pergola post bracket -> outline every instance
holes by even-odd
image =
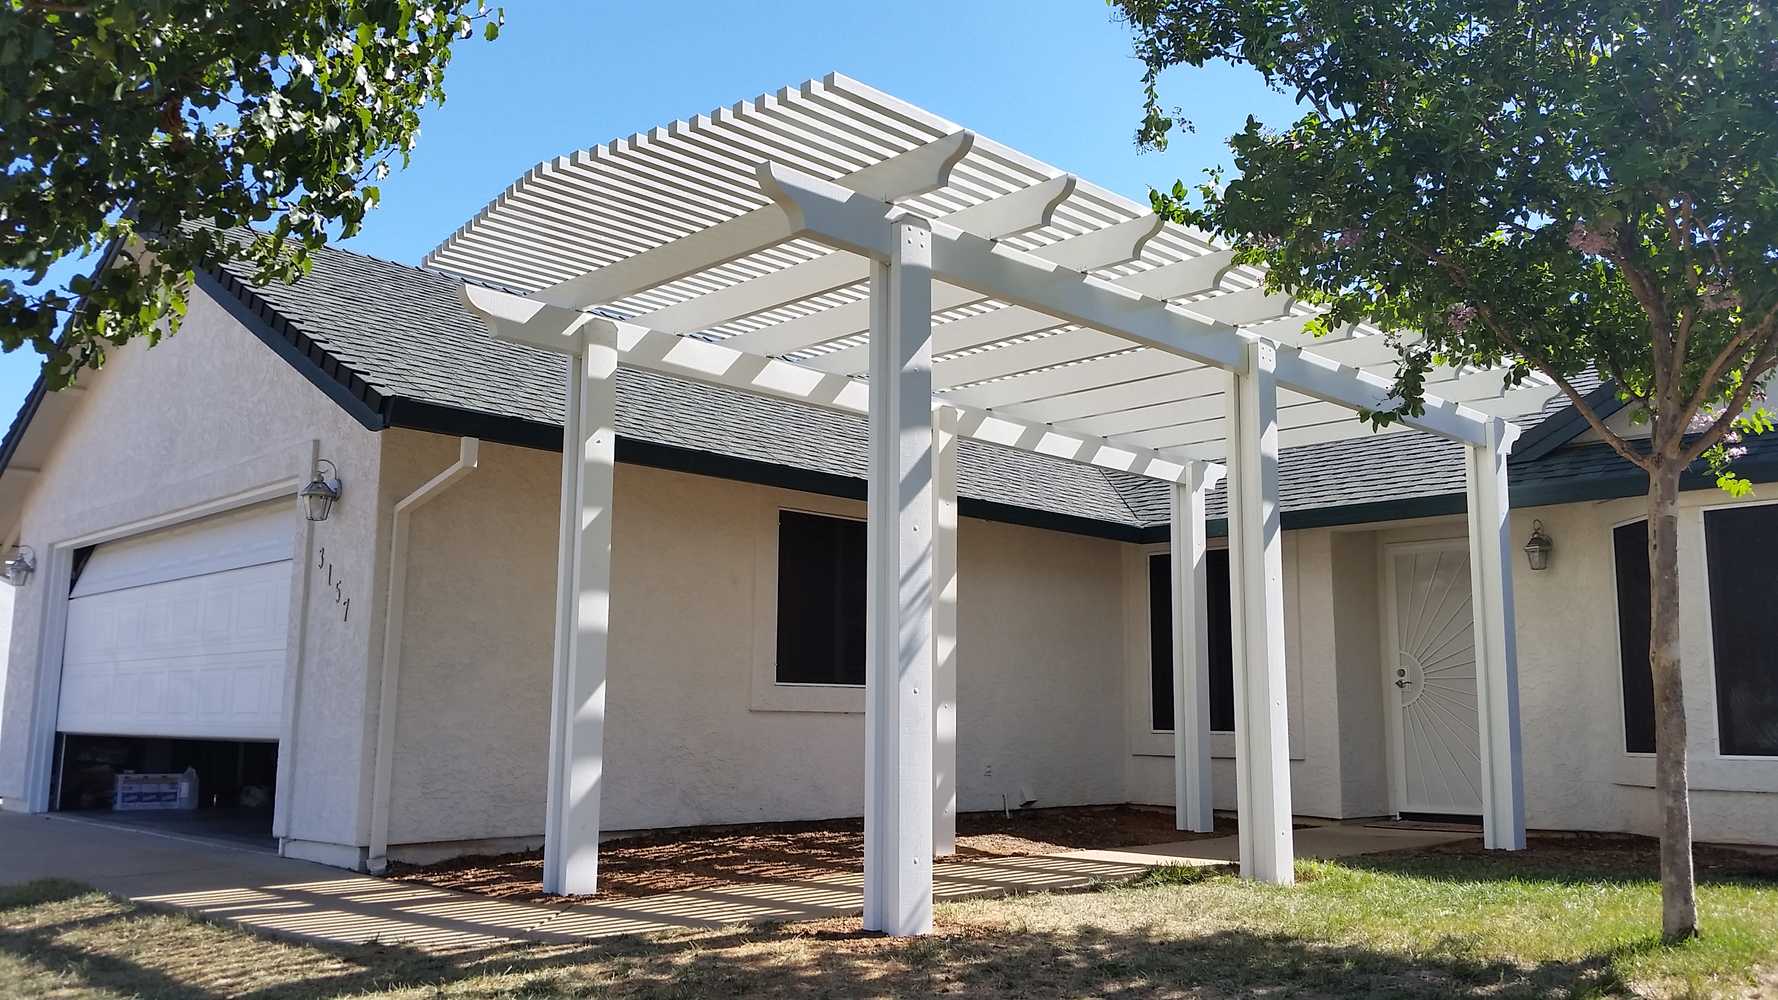
[[[1195,461],[1190,468],[1190,481],[1172,486],[1170,555],[1173,643],[1174,758],[1176,830],[1208,833],[1214,829],[1211,769],[1208,645],[1206,602],[1206,560],[1205,501],[1208,493],[1222,477],[1222,467]]]
[[[1466,447],[1467,508],[1471,559],[1479,745],[1483,807],[1484,844],[1489,849],[1522,850],[1526,844],[1512,574],[1515,546],[1511,533],[1507,459],[1520,429],[1509,421],[1495,420],[1490,423],[1487,443]]]
[[[948,856],[955,852],[958,777],[957,770],[958,604],[958,575],[957,410],[940,404],[933,408],[934,462],[933,624],[934,758],[934,824],[933,843],[935,856]]]
[[[1229,375],[1228,514],[1233,625],[1237,792],[1241,875],[1273,884],[1292,884],[1294,872],[1283,602],[1282,537],[1278,490],[1277,355],[1271,344],[1257,341],[1249,346],[1247,364]]]
[[[931,233],[924,221],[906,216],[890,224],[891,252],[873,267],[872,392],[870,396],[867,622],[864,928],[899,935],[928,934],[932,925],[933,796],[933,589],[934,527],[931,389]]]
[[[558,596],[549,749],[543,884],[546,894],[591,895],[597,887],[604,724],[610,608],[617,351],[608,326],[589,323],[578,335],[580,350],[569,358],[564,435],[561,524],[558,560]]]

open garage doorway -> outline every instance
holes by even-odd
[[[240,846],[276,851],[272,826],[278,744],[268,741],[191,739],[59,733],[51,809],[91,819],[175,835],[225,841]]]

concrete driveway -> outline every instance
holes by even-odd
[[[51,878],[72,880],[145,905],[175,908],[274,934],[330,944],[396,943],[443,952],[479,948],[515,941],[572,942],[610,935],[855,915],[861,911],[862,873],[823,871],[607,901],[549,904],[512,902],[354,873],[221,844],[180,839],[60,817],[0,813],[0,884]],[[1132,876],[1156,865],[1218,863],[1235,858],[1235,837],[1114,851],[1084,851],[1037,857],[988,858],[935,865],[935,894],[942,900],[1028,891],[1065,890]],[[1465,838],[1463,834],[1329,826],[1297,830],[1299,855],[1325,857],[1416,847]]]

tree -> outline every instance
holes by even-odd
[[[193,270],[235,260],[250,262],[262,282],[294,280],[307,271],[314,248],[356,234],[393,162],[406,164],[419,136],[420,110],[444,99],[443,78],[453,42],[479,31],[492,41],[503,15],[464,0],[0,0],[0,159],[8,163],[0,188],[0,268],[27,271],[25,281],[0,280],[0,347],[9,352],[29,343],[45,356],[45,377],[52,389],[69,384],[82,368],[102,365],[107,348],[139,336],[153,340],[178,328]],[[66,258],[91,254],[111,246],[111,265],[55,288],[44,280],[50,266]],[[246,225],[263,227],[247,238],[231,228]]]
[[[1420,412],[1424,377],[1435,362],[1506,366],[1511,385],[1538,372],[1554,381],[1613,450],[1647,473],[1658,793],[1664,813],[1661,853],[1664,937],[1672,941],[1697,933],[1679,645],[1676,506],[1682,472],[1702,459],[1731,493],[1751,488],[1730,466],[1744,449],[1739,436],[1772,426],[1756,392],[1778,357],[1778,16],[1763,0],[1549,0],[1543,3],[1400,0],[1361,5],[1327,0],[1110,0],[1132,30],[1149,97],[1137,140],[1158,147],[1184,122],[1160,100],[1163,70],[1215,60],[1250,66],[1304,109],[1299,121],[1272,130],[1251,119],[1230,141],[1238,177],[1153,192],[1157,212],[1205,227],[1237,245],[1241,261],[1268,267],[1267,281],[1327,306],[1319,332],[1362,319],[1395,336],[1402,356],[1390,406],[1362,415],[1378,426]],[[1606,375],[1650,434],[1644,442],[1607,427],[1574,382],[1589,368]]]

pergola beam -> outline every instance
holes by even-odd
[[[549,304],[575,309],[607,303],[728,262],[775,245],[797,235],[796,226],[781,206],[768,205],[669,243],[560,282],[534,294]],[[880,204],[942,188],[948,183],[952,169],[969,152],[974,135],[963,130],[842,177],[840,185]]]
[[[611,327],[622,364],[691,380],[860,415],[869,414],[869,383],[735,350],[725,345],[659,332],[633,324],[548,305],[537,300],[481,286],[465,285],[462,293],[469,308],[489,322],[495,338],[564,353],[573,336],[592,323]],[[956,411],[959,436],[1097,467],[1174,483],[1186,481],[1188,456],[1116,446],[1101,438],[1071,433],[1043,424],[956,405],[935,396],[932,404],[952,406]]]
[[[757,354],[783,355],[824,343],[863,335],[869,327],[868,303],[860,300],[730,337],[731,346]],[[1138,258],[1147,242],[1161,231],[1163,220],[1151,214],[1051,244],[1032,251],[1034,255],[1070,269],[1084,272],[1120,265]],[[934,354],[948,353],[1009,336],[1056,326],[1055,320],[1010,306],[979,317],[970,317],[934,326]],[[855,345],[804,362],[840,374],[862,374],[867,364],[867,348]],[[934,283],[934,313],[989,301],[989,297],[936,279]],[[975,321],[989,316],[1001,317],[997,323],[1016,332],[981,340],[989,328],[975,326]],[[963,229],[972,229],[958,212],[939,221]]]
[[[1228,324],[1204,320],[1184,308],[1055,265],[1042,259],[939,224],[932,225],[933,271],[952,283],[1053,316],[1062,322],[1109,333],[1138,345],[1154,348],[1228,371],[1243,367],[1250,339]],[[883,260],[891,250],[885,219],[891,208],[828,182],[770,162],[760,165],[760,185],[798,227],[797,234]],[[1276,381],[1281,386],[1356,409],[1389,405],[1391,384],[1385,379],[1293,347],[1277,347]],[[1427,397],[1423,415],[1404,418],[1404,423],[1470,444],[1483,443],[1488,416],[1435,397]]]
[[[741,317],[859,284],[868,279],[870,260],[846,253],[832,253],[657,310],[635,316],[636,321],[655,330],[672,333],[696,332]],[[950,224],[997,238],[1048,226],[1056,209],[1073,191],[1075,180],[1072,175],[1063,175],[1005,196],[980,203],[945,217]],[[943,297],[935,296],[935,308],[946,308]],[[863,326],[846,333],[864,333]]]

